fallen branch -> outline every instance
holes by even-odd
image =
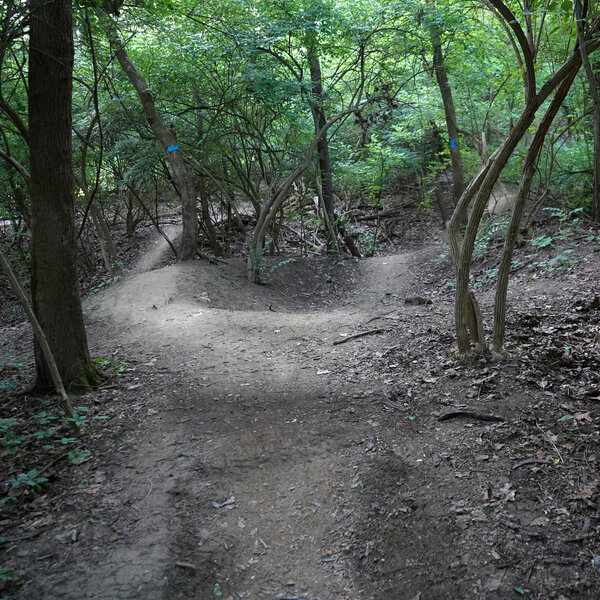
[[[528,465],[533,464],[542,464],[546,465],[551,463],[550,462],[546,460],[537,459],[533,458],[529,458],[519,462],[513,465],[512,470],[515,470]]]
[[[200,567],[194,564],[188,562],[182,561],[179,561],[175,562],[175,566],[177,566],[181,568],[188,569],[195,571],[199,571]]]
[[[503,422],[506,420],[503,418],[495,415],[483,414],[465,411],[458,411],[456,412],[448,413],[443,415],[438,418],[438,421],[446,421],[454,419],[470,419],[488,422]]]
[[[374,334],[384,333],[386,330],[382,328],[370,330],[368,331],[362,332],[352,335],[340,340],[333,342],[333,345],[339,345],[350,341],[355,339]]]
[[[197,255],[202,259],[206,260],[210,263],[215,264],[228,264],[226,261],[220,258],[216,257],[212,257],[209,255],[199,250],[197,250]]]
[[[363,221],[374,220],[397,216],[401,213],[404,209],[412,207],[417,202],[415,200],[395,208],[384,211],[380,211],[373,213],[365,215],[360,215],[354,218],[357,221]]]

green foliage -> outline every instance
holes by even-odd
[[[503,239],[508,225],[508,216],[492,216],[488,219],[483,220],[480,226],[479,233],[475,243],[473,255],[476,259],[485,259],[493,245],[500,243]]]
[[[47,478],[37,475],[37,472],[34,468],[26,473],[18,475],[17,477],[8,480],[11,485],[11,487],[16,488],[22,486],[26,486],[33,487],[38,490],[41,490],[41,484],[46,482],[49,480]]]
[[[541,235],[531,240],[531,245],[539,249],[542,249],[548,247],[553,246],[554,241],[552,236],[545,235]]]
[[[84,427],[88,425],[88,419],[86,415],[82,415],[78,413],[88,410],[84,407],[78,407],[74,409],[73,416],[67,419],[70,422],[79,427]]]
[[[124,361],[119,361],[113,357],[108,358],[96,357],[92,358],[92,362],[106,369],[110,370],[113,374],[117,376],[121,376],[129,370],[129,363]]]
[[[379,249],[379,244],[374,234],[368,232],[364,232],[359,235],[359,240],[361,249],[364,249],[363,255],[367,256],[373,256],[375,252]]]
[[[91,455],[90,451],[76,449],[69,451],[68,456],[68,460],[73,464],[79,464]]]
[[[283,259],[268,267],[266,255],[272,240],[268,235],[263,246],[259,251],[254,253],[253,267],[255,284],[256,283],[263,285],[267,283],[277,269],[286,264],[294,262],[294,258]]]

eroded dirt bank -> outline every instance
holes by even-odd
[[[70,486],[59,494],[46,493],[16,527],[3,523],[12,551],[4,543],[4,564],[28,571],[23,583],[9,597],[57,599],[295,599],[342,600],[405,598],[596,598],[600,577],[597,571],[598,541],[597,400],[587,393],[597,384],[597,315],[569,323],[590,338],[588,363],[558,364],[553,378],[519,354],[504,364],[459,365],[450,353],[452,306],[434,244],[418,252],[345,263],[342,267],[305,259],[278,268],[270,286],[248,285],[241,259],[217,266],[194,262],[131,275],[90,299],[86,307],[93,355],[128,363],[124,374],[103,389],[82,399],[93,415],[106,416],[110,436],[97,427],[90,442],[92,458],[78,466]],[[549,316],[570,315],[563,297],[545,281],[524,281],[511,295],[539,321],[512,323],[535,336],[534,327],[555,327],[549,335],[562,335]],[[593,270],[572,283],[572,297],[583,306],[593,299]],[[406,295],[430,298],[433,304],[405,304]],[[441,414],[466,412],[461,418],[439,421]],[[347,336],[371,332],[340,344]],[[497,421],[481,420],[477,415],[498,417]]]

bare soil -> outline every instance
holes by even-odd
[[[452,273],[442,248],[443,232],[434,227],[389,255],[335,265],[317,258],[299,258],[274,270],[267,286],[249,285],[241,257],[216,266],[198,261],[164,266],[166,249],[161,241],[122,280],[86,299],[85,308],[91,351],[121,373],[75,403],[88,408],[89,434],[81,443],[92,455],[75,466],[60,458],[44,472],[50,481],[39,491],[32,490],[0,512],[0,565],[14,574],[0,586],[0,596],[17,599],[170,599],[360,600],[524,597],[546,599],[598,598],[600,586],[599,440],[600,418],[598,243],[579,243],[571,265],[559,272],[522,268],[511,287],[508,360],[463,365],[454,357]],[[1,352],[19,353],[29,341],[27,324],[13,320],[2,328]],[[40,399],[4,399],[1,417],[39,410]],[[493,288],[485,285],[485,263],[475,276],[484,308],[493,305]],[[11,462],[1,481],[32,468],[29,455],[21,464]],[[412,295],[431,300],[432,304],[405,304]]]

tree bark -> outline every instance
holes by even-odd
[[[549,96],[565,79],[578,71],[581,65],[581,55],[577,49],[563,65],[548,78],[537,93],[535,93],[535,72],[524,73],[527,93],[527,101],[520,117],[506,139],[490,158],[466,189],[448,225],[449,240],[456,272],[455,324],[459,354],[468,355],[470,350],[469,331],[473,340],[483,346],[486,341],[478,339],[477,328],[472,319],[474,306],[469,293],[469,276],[474,244],[480,221],[494,186],[514,150],[534,119],[537,111]],[[591,52],[600,45],[600,40],[594,37],[600,27],[600,19],[596,19],[588,32],[586,43],[586,52]],[[461,245],[459,231],[461,222],[473,197],[474,205]],[[527,69],[533,68],[529,48],[525,39],[524,47]],[[511,26],[518,30],[519,26],[510,12]],[[504,5],[498,0],[489,0],[496,6]]]
[[[84,389],[98,382],[98,373],[90,360],[83,318],[76,264],[76,237],[74,207],[72,156],[72,74],[74,51],[73,47],[71,2],[67,0],[32,0],[30,4],[29,103],[29,124],[31,175],[32,237],[32,270],[31,283],[33,310],[46,336],[50,348],[55,357],[61,378],[68,389]],[[54,381],[41,347],[36,343],[37,388],[53,388]]]
[[[120,39],[116,28],[111,18],[107,17],[106,22],[108,36],[118,61],[139,96],[145,116],[157,140],[161,145],[172,171],[173,179],[181,197],[183,229],[179,251],[179,260],[186,260],[193,259],[196,255],[198,247],[198,223],[197,196],[192,176],[185,163],[182,152],[178,149],[176,135],[174,129],[166,127],[155,106],[154,100],[144,80],[137,70],[125,49],[125,46]]]
[[[585,39],[585,22],[586,15],[580,0],[574,0],[574,12],[577,28],[577,34],[580,52],[585,73],[587,78],[594,107],[594,120],[593,143],[594,149],[593,180],[591,211],[592,220],[598,224],[600,221],[600,94],[597,76],[594,74],[586,48]]]
[[[331,252],[336,246],[336,230],[335,205],[334,199],[331,164],[326,130],[319,138],[317,149],[324,212],[326,213],[325,220],[327,227],[329,241],[328,246]],[[311,108],[315,125],[315,132],[324,130],[326,123],[325,113],[323,107],[323,99],[322,76],[319,57],[313,44],[309,52],[309,61],[313,99],[311,103]]]
[[[434,55],[434,68],[437,82],[439,87],[443,102],[446,122],[449,138],[449,145],[452,168],[453,194],[454,206],[457,205],[465,189],[462,157],[460,148],[458,127],[457,124],[455,107],[453,99],[451,87],[450,87],[444,62],[439,32],[433,30],[431,37]]]
[[[443,161],[441,156],[443,151],[443,140],[440,134],[438,126],[432,121],[431,138],[431,148],[435,164],[434,171],[435,169],[435,190],[436,198],[442,219],[442,224],[445,225],[449,219],[450,213],[447,202],[442,189],[442,177]],[[455,206],[457,201],[455,197]]]
[[[74,419],[74,411],[70,400],[66,392],[56,361],[43,331],[30,305],[24,289],[18,281],[11,268],[7,257],[0,248],[0,266],[8,279],[10,284],[30,322],[36,339],[44,355],[51,373],[60,403],[68,419]],[[82,428],[72,421],[72,428],[78,433],[82,433]]]
[[[505,241],[498,274],[494,307],[494,321],[493,344],[494,351],[500,355],[503,351],[505,330],[507,291],[515,243],[518,235],[521,220],[531,187],[539,154],[549,129],[572,85],[577,73],[575,68],[563,81],[553,98],[546,112],[539,125],[526,156],[522,169],[522,174],[510,222],[505,237]]]

